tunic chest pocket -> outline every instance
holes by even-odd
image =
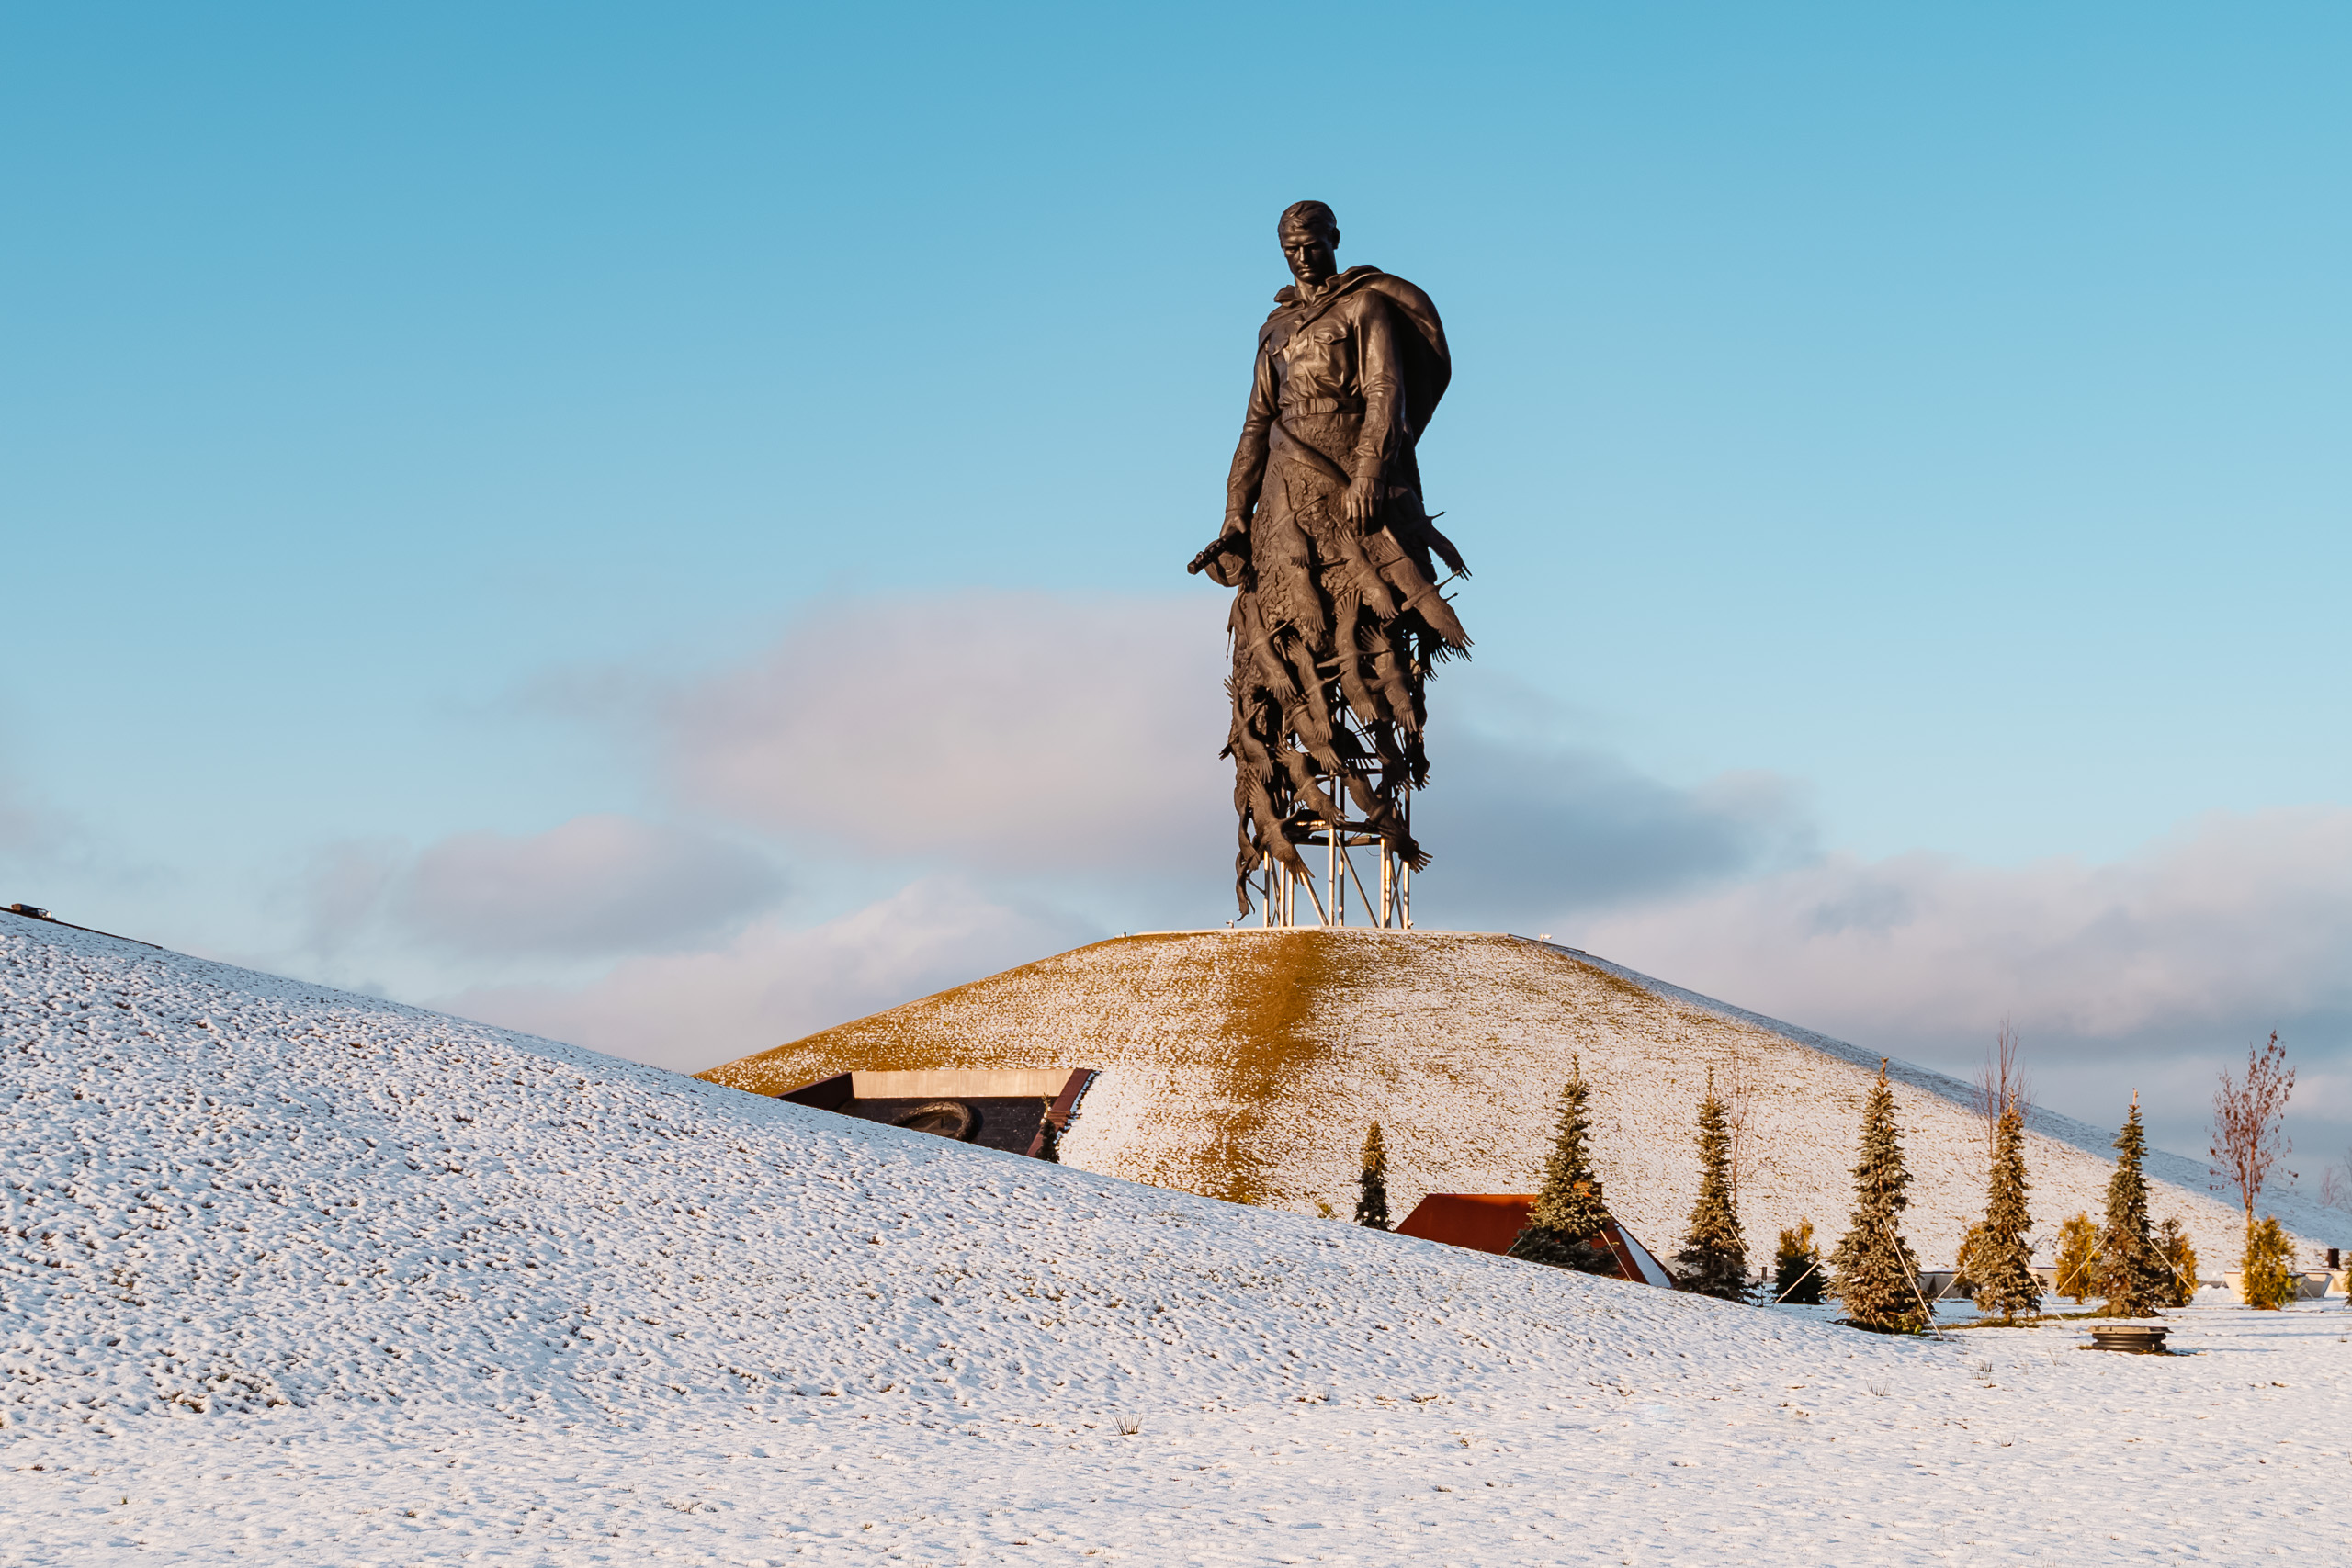
[[[1343,362],[1346,352],[1347,327],[1342,323],[1317,323],[1294,337],[1287,346],[1285,357],[1295,363],[1330,365]]]

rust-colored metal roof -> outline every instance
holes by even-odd
[[[1505,1255],[1523,1226],[1536,1198],[1532,1194],[1472,1194],[1431,1193],[1425,1197],[1396,1228],[1398,1234],[1498,1255]],[[1618,1266],[1618,1277],[1630,1281],[1673,1289],[1672,1279],[1637,1237],[1612,1220],[1601,1233]]]
[[[1535,1199],[1533,1195],[1432,1193],[1426,1196],[1396,1228],[1398,1234],[1498,1255],[1506,1253],[1521,1228]]]

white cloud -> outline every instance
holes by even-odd
[[[1050,910],[1008,905],[956,878],[921,881],[865,908],[814,928],[792,930],[775,918],[756,921],[727,943],[700,953],[628,959],[594,982],[577,987],[526,986],[479,988],[435,1003],[447,1010],[681,1071],[695,1071],[914,998],[1068,949],[1103,933],[1080,921]]]
[[[45,836],[46,824],[42,816],[24,797],[21,789],[5,777],[0,777],[0,853],[23,853],[38,848]]]
[[[826,606],[741,666],[661,688],[619,676],[569,679],[568,705],[617,728],[680,810],[711,812],[778,840],[848,852],[836,874],[875,882],[918,857],[976,879],[923,883],[835,923],[796,932],[771,917],[727,936],[773,890],[708,843],[576,823],[536,841],[469,835],[407,862],[353,857],[322,889],[446,945],[626,957],[594,982],[466,992],[461,1003],[490,1018],[674,1065],[701,1066],[1093,935],[1091,923],[1003,904],[1008,886],[1093,909],[1108,926],[1212,924],[1224,919],[1231,817],[1225,733],[1223,595],[1126,600],[978,592]],[[1476,664],[1438,684],[1434,786],[1416,807],[1437,864],[1416,888],[1425,923],[1548,931],[1679,984],[1895,1054],[1967,1073],[2001,1018],[2018,1021],[2050,1102],[2105,1121],[2125,1062],[2179,1148],[2195,1150],[2214,1066],[2278,1023],[2307,1068],[2297,1119],[2352,1124],[2345,1046],[2352,1013],[2352,811],[2326,807],[2210,818],[2113,865],[2058,860],[1998,869],[1924,853],[1874,862],[1818,854],[1802,791],[1772,775],[1731,773],[1695,787],[1672,786],[1572,739],[1589,726]]]
[[[1764,773],[1728,773],[1693,787],[1675,786],[1640,773],[1615,757],[1584,747],[1535,745],[1476,732],[1432,735],[1432,786],[1414,803],[1416,827],[1436,861],[1417,885],[1419,903],[1435,920],[1509,927],[1707,886],[1812,855],[1814,829],[1800,791],[1787,781]]]
[[[1160,863],[1227,855],[1230,773],[1216,755],[1227,735],[1223,597],[1128,599],[976,592],[932,598],[831,605],[795,626],[763,659],[674,690],[656,703],[669,783],[684,802],[786,835],[831,840],[876,857],[938,856],[967,866],[1015,871],[1099,871],[1146,857]]]
[[[2149,1029],[2339,1009],[2352,998],[2352,809],[2316,808],[2209,818],[2124,862],[2098,866],[2065,858],[2000,870],[1921,853],[1871,863],[1838,856],[1702,895],[1584,919],[1579,928],[1593,943],[1634,964],[1655,964],[1696,987],[1719,987],[1756,1007],[1794,1006],[1815,1019],[1834,1013],[1879,1030],[1915,1033],[1959,1018],[1993,1019],[2008,1010],[2083,1039],[2119,1038]]]
[[[561,706],[619,719],[633,739],[650,731],[664,783],[679,804],[803,842],[820,841],[884,862],[921,856],[978,872],[1067,879],[1122,878],[1136,918],[1179,924],[1224,919],[1233,840],[1230,764],[1216,756],[1226,734],[1224,595],[1127,600],[976,592],[931,598],[831,605],[801,621],[756,660],[661,691],[606,675],[574,675],[557,688]],[[1427,886],[1447,907],[1495,918],[1542,909],[1564,888],[1578,908],[1723,880],[1807,849],[1811,824],[1794,788],[1769,774],[1729,774],[1693,789],[1665,784],[1596,750],[1527,739],[1505,727],[1472,722],[1441,728],[1432,738],[1437,783],[1416,805],[1442,868]],[[1443,713],[1527,705],[1527,694],[1473,668],[1450,671],[1438,694]]]
[[[1852,1041],[1966,1071],[2003,1018],[2014,1019],[2025,1034],[2046,1099],[2069,1098],[2077,1115],[2122,1099],[2135,1084],[2166,1122],[2174,1145],[2194,1153],[2218,1064],[2242,1063],[2245,1040],[2278,1026],[2307,1072],[2296,1100],[2301,1120],[2332,1124],[2352,1122],[2341,1097],[2347,1035],[2352,1035],[2352,810],[2324,807],[2209,817],[2123,861],[2092,865],[2071,858],[1991,869],[1922,852],[1877,862],[1838,856],[1678,898],[1562,919],[1557,929],[1585,947],[1689,987]]]
[[[50,909],[59,919],[121,931],[144,933],[155,927],[154,906],[187,886],[185,869],[139,852],[105,832],[79,812],[54,806],[0,765],[0,904],[21,902]]]
[[[95,852],[88,827],[77,818],[36,797],[21,782],[5,771],[0,771],[0,871],[29,879],[69,876],[80,881],[98,872],[105,858]],[[49,897],[28,889],[25,893],[6,892],[0,902],[49,902]],[[126,869],[111,864],[106,868],[119,878]]]
[[[671,951],[706,942],[777,897],[783,880],[764,854],[704,833],[611,814],[583,815],[537,835],[468,832],[440,840],[412,857],[392,843],[346,843],[332,847],[315,864],[308,886],[312,945],[328,952],[368,936],[471,959],[584,958],[650,950]]]

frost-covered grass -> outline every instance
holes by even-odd
[[[2188,1358],[2078,1354],[2072,1329],[1974,1330],[1944,1342],[1858,1336],[1801,1312],[1736,1308],[1155,1189],[848,1121],[472,1023],[0,917],[0,1563],[205,1562],[1718,1562],[1773,1551],[1813,1563],[1925,1562],[1941,1553],[2096,1562],[2181,1547],[2229,1561],[2307,1541],[2352,1461],[2342,1311],[2185,1314]]]

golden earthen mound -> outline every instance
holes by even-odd
[[[1738,1122],[1738,1204],[1753,1261],[1764,1263],[1778,1228],[1805,1216],[1833,1243],[1847,1221],[1860,1102],[1880,1065],[1876,1055],[1700,997],[1574,951],[1511,935],[1373,931],[1240,929],[1131,936],[1095,943],[839,1026],[698,1075],[752,1093],[777,1094],[843,1070],[1041,1066],[1102,1068],[1061,1150],[1066,1164],[1127,1179],[1297,1212],[1351,1211],[1359,1151],[1369,1122],[1383,1123],[1390,1154],[1392,1212],[1402,1216],[1426,1191],[1532,1192],[1552,1140],[1555,1099],[1575,1056],[1593,1087],[1594,1153],[1611,1210],[1664,1257],[1679,1248],[1697,1184],[1694,1119],[1711,1073]],[[1968,1085],[1897,1062],[1891,1068],[1914,1186],[1906,1235],[1925,1263],[1948,1263],[1983,1204],[1986,1137]],[[2112,1132],[2036,1111],[2029,1138],[2037,1232],[2103,1203]],[[2235,1258],[2242,1222],[2205,1190],[2203,1165],[2161,1153],[2150,1158],[2154,1213],[2188,1222],[2201,1257]]]

